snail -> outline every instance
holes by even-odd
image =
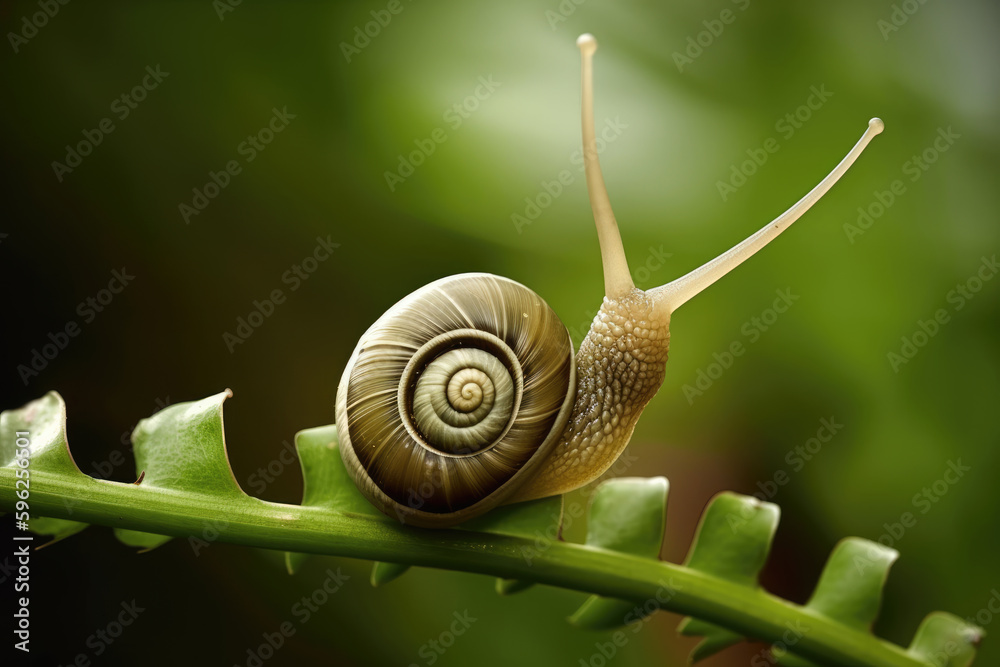
[[[483,272],[444,277],[408,295],[383,314],[361,337],[342,375],[336,397],[336,421],[342,459],[360,491],[382,512],[412,526],[439,528],[458,524],[502,505],[566,493],[595,480],[615,462],[628,443],[641,412],[663,383],[668,350],[670,317],[676,309],[776,238],[831,188],[884,126],[874,117],[859,141],[824,179],[793,206],[735,247],[673,282],[645,291],[635,288],[599,164],[593,117],[593,56],[598,43],[586,33],[577,40],[582,59],[582,124],[586,183],[600,243],[605,289],[604,301],[577,353],[566,327],[540,295],[512,280]]]

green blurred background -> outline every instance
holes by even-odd
[[[233,471],[246,490],[271,500],[297,502],[302,480],[294,462],[261,489],[251,476],[275,460],[296,430],[332,422],[335,386],[358,337],[392,302],[433,279],[464,271],[492,271],[531,286],[553,306],[579,341],[602,297],[599,250],[576,153],[579,149],[579,55],[573,40],[585,30],[598,36],[596,118],[616,124],[601,160],[639,287],[666,283],[744,238],[804,194],[843,156],[876,114],[888,128],[830,195],[780,240],[674,315],[667,381],[635,432],[627,475],[667,475],[672,485],[664,558],[682,560],[705,502],[718,491],[760,492],[781,506],[783,518],[763,582],[776,593],[804,602],[836,540],[851,534],[878,540],[907,511],[918,523],[890,542],[903,553],[890,578],[877,634],[903,644],[933,608],[974,617],[1000,587],[998,517],[1000,280],[985,280],[971,300],[954,296],[999,249],[1000,8],[988,0],[905,3],[912,15],[885,2],[508,2],[239,3],[68,3],[34,33],[22,21],[42,10],[36,2],[3,3],[5,169],[0,264],[5,292],[2,407],[14,407],[55,388],[67,399],[72,452],[83,471],[123,481],[135,478],[126,433],[162,405],[233,389],[226,424]],[[368,562],[318,558],[289,578],[275,554],[216,543],[196,555],[183,539],[139,556],[94,527],[36,556],[32,602],[38,664],[69,664],[80,653],[104,665],[247,665],[247,652],[290,617],[291,606],[338,566],[352,578],[267,664],[431,665],[596,665],[608,635],[575,630],[564,620],[583,596],[540,587],[512,598],[498,599],[488,578],[420,569],[377,591],[367,585]],[[694,641],[675,637],[676,616],[661,612],[607,663],[681,665]],[[222,337],[276,288],[288,299],[231,353]],[[87,640],[132,599],[147,610],[99,657]],[[44,369],[24,382],[17,369],[71,320],[82,330]],[[242,169],[188,224],[178,209],[233,159]],[[115,128],[60,182],[52,167],[105,117]],[[447,139],[391,190],[384,175],[437,129]],[[770,137],[781,148],[723,200],[718,186]],[[949,317],[914,357],[894,369],[888,358],[942,308]],[[313,252],[319,236],[341,245],[296,289],[281,277]],[[123,266],[135,279],[89,322],[77,305],[95,296]],[[295,116],[250,163],[239,145],[267,125],[275,108]],[[147,66],[168,73],[124,119],[115,100],[142,82]],[[465,610],[477,621],[441,656],[425,648]],[[826,417],[844,426],[807,461],[795,458]],[[897,178],[904,190],[862,234],[850,233],[862,206],[876,212]],[[732,20],[680,69],[675,59],[726,11]],[[706,665],[746,665],[764,648],[755,644],[730,649]],[[918,497],[958,461],[972,469],[953,485],[939,483],[933,504]],[[1000,631],[988,624],[980,665],[1000,661]],[[781,288],[800,298],[774,322],[767,313]],[[720,376],[710,365],[738,340],[746,349]],[[573,181],[552,201],[537,197],[565,169]],[[511,216],[531,213],[526,197],[547,205],[532,223],[518,228]],[[701,372],[719,375],[699,397],[684,391]],[[805,112],[813,86],[833,94]],[[949,128],[957,136],[939,153],[934,139]],[[781,121],[799,111],[798,128]],[[913,172],[914,154],[929,162]]]

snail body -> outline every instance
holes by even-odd
[[[379,318],[361,338],[346,367],[336,394],[336,420],[342,458],[359,489],[381,511],[410,525],[445,528],[482,514],[499,505],[565,493],[595,480],[615,462],[626,447],[643,409],[663,384],[668,353],[670,316],[678,307],[774,239],[831,188],[883,126],[873,118],[865,134],[825,179],[781,216],[719,257],[669,284],[646,291],[635,288],[599,167],[593,121],[592,57],[597,43],[589,34],[578,39],[583,58],[583,136],[587,186],[600,242],[605,282],[604,302],[576,354],[566,328],[541,296],[513,280],[480,272],[442,278],[405,297]]]

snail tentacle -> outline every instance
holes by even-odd
[[[884,122],[878,118],[872,118],[862,136],[848,153],[825,178],[790,208],[749,237],[729,250],[682,277],[650,291],[666,310],[673,312],[686,302],[725,275],[772,241],[797,220],[828,192],[856,161],[872,139],[884,130]]]
[[[582,112],[583,153],[588,194],[598,233],[605,279],[605,294],[610,297],[623,296],[635,289],[629,268],[617,221],[614,215],[601,170],[596,138],[593,103],[594,95],[593,72],[593,56],[597,48],[596,38],[589,34],[583,34],[576,40],[581,52],[582,66]]]

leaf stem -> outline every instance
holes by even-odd
[[[89,478],[71,479],[39,470],[32,473],[31,504],[33,514],[179,537],[198,536],[209,526],[218,531],[219,541],[271,549],[393,562],[525,580],[636,602],[654,601],[665,610],[696,617],[750,637],[794,647],[795,653],[822,665],[857,667],[928,667],[925,662],[896,645],[848,627],[758,589],[751,589],[675,564],[559,541],[537,540],[456,529],[431,531],[403,526],[390,520],[317,508],[268,502],[245,495],[223,498]],[[0,467],[0,508],[11,511],[16,503],[14,469]]]

